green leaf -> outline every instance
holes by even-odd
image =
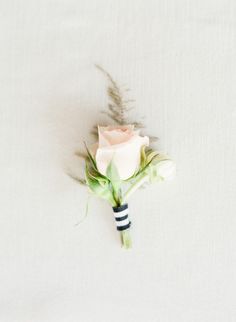
[[[108,166],[106,172],[107,178],[111,179],[109,180],[112,181],[119,181],[120,179],[118,171],[116,166],[113,160],[112,159]]]
[[[103,186],[105,186],[109,181],[106,177],[102,175],[92,167],[90,162],[88,161],[86,161],[86,165],[87,173],[89,174],[90,178],[92,178],[96,180]]]
[[[142,169],[145,165],[146,163],[146,157],[147,159],[146,155],[146,151],[144,150],[146,150],[146,146],[144,145],[143,147],[142,145],[141,152],[140,165]]]
[[[108,166],[106,171],[106,175],[107,177],[111,182],[113,186],[116,191],[119,190],[122,182],[120,178],[118,170],[113,160],[112,159]]]
[[[149,152],[148,150],[146,161],[146,165],[150,163],[151,161],[152,163],[152,161],[159,153],[157,151],[151,150]]]
[[[151,161],[152,164],[155,165],[162,161],[169,160],[169,157],[163,154],[159,154],[159,152]]]
[[[151,169],[151,167],[164,160],[166,160],[169,158],[168,157],[152,149],[149,149],[145,146],[143,146],[141,150],[141,158],[140,165],[139,169],[135,172],[133,176],[127,180],[125,181],[130,182],[132,182],[136,180],[142,173],[147,172],[151,173],[151,178],[153,178],[156,176],[155,173],[155,169]]]
[[[115,200],[117,205],[120,205],[122,201],[122,193],[121,189],[122,181],[120,178],[117,167],[116,166],[113,160],[112,159],[109,165],[108,165],[106,173],[107,177],[110,181],[112,187],[112,191],[114,199]]]
[[[89,166],[87,162],[85,171],[86,177],[86,181],[88,186],[93,193],[102,198],[106,200],[113,206],[117,205],[116,204],[110,186],[108,179],[107,182],[103,182],[103,184],[101,184],[101,182],[92,176],[89,170]]]

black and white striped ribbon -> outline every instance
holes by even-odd
[[[129,220],[129,213],[128,204],[124,204],[124,205],[117,207],[113,207],[113,211],[116,223],[117,229],[118,231],[122,231],[127,229],[130,228],[131,223]]]

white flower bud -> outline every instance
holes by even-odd
[[[175,177],[176,171],[176,167],[175,163],[171,160],[165,160],[163,161],[162,161],[157,164],[157,168],[158,174],[162,179],[167,180],[171,180]]]

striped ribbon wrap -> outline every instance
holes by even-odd
[[[131,227],[131,223],[129,220],[129,213],[128,204],[125,204],[118,207],[113,207],[113,211],[116,223],[117,229],[119,231],[123,231]]]

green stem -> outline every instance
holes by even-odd
[[[113,196],[116,203],[116,206],[120,206],[125,203],[130,196],[132,194],[141,186],[147,181],[148,181],[148,176],[146,173],[142,173],[144,174],[141,174],[137,181],[133,184],[130,187],[125,194],[123,198],[122,199],[121,192],[122,191],[115,191],[114,187],[113,189]],[[120,232],[121,241],[122,245],[125,249],[129,249],[132,248],[132,242],[130,233],[130,229],[126,229],[126,230]]]
[[[121,196],[121,190],[117,191],[115,191],[114,187],[113,189],[113,196],[116,203],[116,207],[121,206],[121,201],[122,203]]]
[[[130,229],[126,229],[126,230],[120,232],[122,246],[126,249],[128,249],[132,248],[132,244],[130,232]]]
[[[148,181],[148,175],[146,173],[142,173],[144,174],[141,174],[138,180],[133,184],[132,184],[125,194],[123,198],[122,202],[126,202],[129,197],[139,188],[146,182]]]

